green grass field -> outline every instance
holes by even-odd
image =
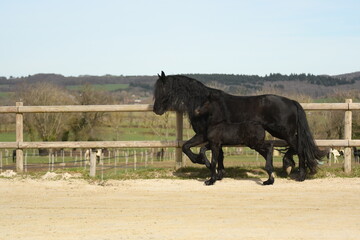
[[[111,155],[104,156],[103,165],[97,165],[97,174],[95,180],[99,180],[120,179],[118,180],[133,179],[166,178],[175,179],[193,179],[204,180],[210,176],[209,170],[204,166],[191,163],[190,160],[184,157],[185,167],[175,170],[175,160],[170,157],[173,153],[173,149],[169,149],[169,153],[163,161],[158,161],[155,156],[152,160],[150,156],[146,159],[139,154],[146,149],[125,149],[130,153],[127,161],[124,155],[124,151],[118,150],[119,155],[115,156],[116,150],[111,152]],[[51,164],[52,159],[47,156],[40,157],[38,156],[32,156],[33,150],[27,150],[25,153],[26,171],[24,174],[31,177],[40,177],[49,171],[60,173],[65,173],[80,174],[84,179],[89,179],[89,165],[85,163],[84,159],[74,155],[73,157],[66,156],[63,158],[60,154],[54,158],[54,165]],[[226,174],[226,178],[240,179],[257,178],[265,179],[267,175],[264,169],[265,161],[254,153],[248,152],[247,154],[239,155],[226,155],[224,161]],[[313,176],[308,176],[308,179],[332,177],[360,177],[360,164],[353,162],[352,174],[345,174],[343,170],[343,163],[333,164],[329,166],[326,161],[323,165],[320,165],[318,173]],[[288,178],[282,170],[282,157],[274,157],[274,167],[277,178]],[[2,161],[3,167],[3,171],[7,169],[14,169],[15,165],[10,156],[6,160],[4,152]],[[296,179],[296,171],[295,169],[289,178]],[[135,164],[134,155],[134,150],[136,151],[137,159]],[[149,155],[151,150],[147,149]]]
[[[0,135],[0,142],[12,142],[16,141],[16,136],[15,132],[1,132]]]
[[[14,92],[0,92],[0,98],[6,98],[10,97],[13,93]]]

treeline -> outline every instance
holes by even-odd
[[[278,73],[272,73],[266,76],[250,75],[235,75],[231,74],[227,75],[223,74],[192,74],[186,75],[199,80],[205,83],[210,82],[217,82],[226,85],[241,85],[253,89],[258,89],[262,87],[265,82],[291,82],[298,81],[317,85],[328,86],[333,86],[350,84],[354,84],[356,80],[360,80],[360,76],[352,78],[345,78],[326,76],[322,75],[304,74],[295,74],[285,75]]]
[[[16,85],[25,83],[26,84],[34,84],[40,82],[45,82],[65,87],[69,86],[89,84],[128,84],[134,87],[141,87],[145,89],[152,89],[157,77],[153,76],[115,76],[111,75],[99,76],[94,76],[86,75],[75,77],[71,76],[67,77],[57,74],[38,74],[34,75],[30,75],[25,77],[11,78],[0,77],[0,90],[5,91],[14,91]]]
[[[303,82],[309,84],[324,86],[336,86],[353,84],[360,79],[360,72],[355,73],[334,76],[319,75],[307,74],[295,74],[285,75],[278,73],[272,73],[266,76],[250,75],[220,74],[184,74],[190,77],[201,81],[206,84],[214,82],[228,86],[241,86],[242,88],[254,90],[261,90],[265,83],[273,83],[278,86],[282,86],[280,82]],[[67,86],[87,84],[119,84],[117,83],[128,84],[133,88],[140,88],[146,91],[152,91],[154,83],[157,79],[157,76],[116,76],[112,75],[96,76],[84,75],[75,77],[71,76],[67,77],[57,74],[37,74],[24,77],[11,78],[0,77],[0,91],[14,91],[16,85],[21,83],[32,84],[40,82],[47,82],[61,86]]]

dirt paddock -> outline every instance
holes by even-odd
[[[261,186],[258,180],[243,180],[225,179],[213,186],[204,186],[202,182],[195,180],[166,180],[162,179],[144,180],[109,181],[102,185],[91,184],[83,180],[72,179],[68,180],[55,180],[7,179],[1,178],[0,183],[0,240],[25,239],[47,240],[56,239],[167,239],[337,239],[360,239],[360,179],[333,178],[310,180],[301,183],[291,180],[277,179],[274,186]]]

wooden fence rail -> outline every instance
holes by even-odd
[[[23,142],[23,113],[63,113],[86,112],[147,112],[152,111],[153,105],[77,105],[55,106],[23,106],[23,102],[17,102],[15,106],[4,106],[0,107],[0,113],[12,113],[16,114],[16,142],[0,142],[0,148],[11,148],[16,149],[16,164],[18,172],[23,172],[23,149],[52,148],[142,148],[172,147],[176,148],[176,168],[183,167],[182,152],[181,147],[183,143],[183,114],[176,112],[176,140],[172,141],[97,141],[87,142],[83,141],[69,142]],[[360,146],[360,140],[351,140],[352,118],[352,110],[360,110],[360,103],[352,103],[352,99],[347,99],[345,103],[301,103],[302,107],[307,111],[344,111],[344,131],[345,135],[344,139],[328,140],[316,140],[317,145],[321,147],[329,146],[330,147],[344,147],[345,151],[344,172],[351,172],[351,147],[356,146]],[[283,140],[274,141],[276,146],[282,146],[286,144]]]

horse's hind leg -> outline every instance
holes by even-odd
[[[290,175],[290,174],[292,170],[295,166],[295,161],[293,159],[293,155],[297,154],[296,153],[293,148],[289,148],[289,149],[285,154],[283,158],[283,170],[288,174],[286,175]]]
[[[304,181],[306,178],[307,173],[306,172],[306,165],[305,158],[303,154],[298,154],[299,160],[299,175],[296,180],[299,181]]]

